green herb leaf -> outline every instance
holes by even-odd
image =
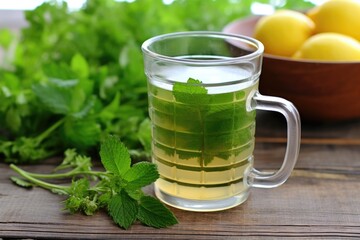
[[[21,187],[28,188],[32,188],[34,185],[31,183],[20,178],[12,176],[11,178],[10,176],[11,181]]]
[[[86,60],[81,54],[77,53],[78,54],[75,54],[71,60],[71,69],[76,73],[79,78],[88,78],[89,74],[89,66]]]
[[[178,221],[171,211],[167,208],[157,199],[150,196],[145,196],[140,199],[140,206],[139,211],[137,216],[140,221],[145,224],[156,228],[162,228],[166,227],[171,226],[178,223]]]
[[[130,168],[131,161],[129,152],[128,151],[124,144],[120,141],[118,137],[114,136],[107,136],[104,141],[101,145],[100,153],[101,161],[107,171],[111,172],[118,175],[124,175]]]
[[[70,146],[82,149],[85,149],[98,143],[100,137],[101,131],[99,124],[93,119],[89,118],[84,119],[80,119],[68,117],[64,124],[64,138]]]
[[[11,108],[10,107],[6,113],[6,116],[5,116],[7,124],[11,129],[12,131],[17,132],[20,130],[21,124],[21,119],[20,114],[18,110],[12,107]]]
[[[207,89],[203,86],[201,86],[202,82],[198,80],[191,78],[190,77],[186,83],[184,83],[178,82],[174,84],[173,89],[173,93],[175,97],[176,101],[189,104],[200,104],[200,105],[208,103],[210,99],[210,96],[206,94],[208,93]]]
[[[48,84],[44,85],[40,84],[34,84],[32,88],[32,89],[35,94],[44,105],[52,112],[56,114],[62,114],[67,115],[70,111],[71,100],[72,98],[71,91],[67,88]]]
[[[39,146],[37,139],[31,138],[20,137],[13,142],[6,146],[10,147],[10,151],[7,153],[10,153],[7,160],[6,161],[19,163],[24,162],[34,162],[47,157],[52,154],[51,151],[47,150],[43,145]]]
[[[76,112],[71,114],[73,117],[78,118],[82,118],[86,117],[93,108],[95,103],[95,97],[90,97],[80,109]]]
[[[138,189],[145,186],[150,184],[156,180],[159,176],[156,165],[152,163],[146,162],[141,162],[136,164],[135,164],[127,171],[123,177],[128,183],[126,187],[128,189]]]
[[[96,192],[90,190],[90,183],[89,179],[85,178],[80,178],[79,180],[73,181],[70,187],[67,191],[69,198],[65,200],[65,209],[69,210],[72,213],[79,211],[87,215],[93,215],[98,209],[97,197]]]
[[[110,215],[113,219],[115,223],[124,228],[127,229],[133,224],[136,219],[136,218],[138,211],[138,205],[136,201],[137,200],[132,199],[125,191],[121,191],[119,194],[115,195],[110,199],[108,207],[108,211]]]

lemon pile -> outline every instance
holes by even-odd
[[[254,30],[254,37],[263,43],[265,47],[265,52],[269,54],[300,59],[331,61],[360,61],[360,0],[328,0],[322,4],[311,9],[307,13],[302,13],[291,10],[280,10],[271,15],[262,17],[257,23]]]

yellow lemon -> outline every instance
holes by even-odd
[[[293,58],[298,59],[311,59],[315,60],[338,61],[360,61],[360,43],[355,39],[346,35],[341,34],[337,33],[322,33],[311,36],[294,55]]]
[[[314,28],[314,24],[311,19],[304,14],[295,11],[289,10],[280,10],[274,13],[274,14],[262,17],[257,23],[255,27],[253,36],[264,44],[265,48],[265,52],[270,54],[284,56],[292,56],[297,49],[304,43],[304,41],[312,35]]]
[[[360,0],[331,0],[324,3],[312,9],[307,13],[308,17],[314,21],[315,25],[315,33],[330,32],[335,32],[343,34],[348,35],[360,41]]]

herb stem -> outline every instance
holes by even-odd
[[[39,135],[38,136],[36,139],[37,144],[39,144],[48,136],[65,121],[65,118],[61,118],[60,120],[56,122],[51,126]]]
[[[29,181],[37,185],[38,186],[51,191],[54,189],[60,190],[66,192],[70,189],[69,188],[68,186],[63,186],[55,184],[48,183],[35,178],[36,177],[31,176],[31,174],[19,168],[15,165],[14,164],[10,164],[10,168]]]
[[[34,178],[47,179],[53,179],[68,178],[73,177],[79,175],[98,176],[106,175],[106,173],[105,172],[95,171],[78,171],[75,169],[68,172],[62,173],[45,174],[33,173],[31,173],[27,172],[28,175]]]

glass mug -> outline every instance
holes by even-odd
[[[215,211],[227,209],[239,205],[247,199],[250,187],[269,188],[279,186],[289,178],[298,157],[300,142],[300,120],[298,112],[291,102],[281,98],[261,95],[258,91],[258,86],[264,46],[258,41],[248,37],[214,32],[200,31],[198,32],[180,32],[156,36],[144,42],[142,48],[148,84],[149,113],[152,127],[152,161],[157,165],[160,176],[155,183],[155,194],[160,200],[173,207],[194,211]],[[287,121],[288,142],[284,160],[280,169],[275,172],[262,172],[253,168],[253,158],[256,109],[274,111],[282,113]]]

